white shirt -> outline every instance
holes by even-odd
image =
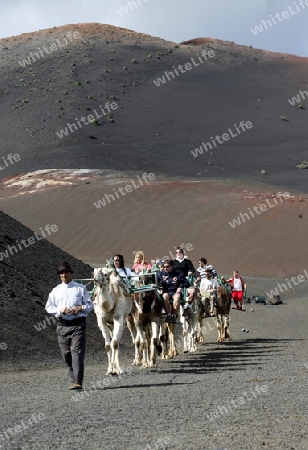
[[[234,276],[233,281],[233,290],[236,291],[241,291],[243,290],[242,285],[241,279],[239,278],[235,278]]]
[[[216,279],[211,278],[211,279],[206,278],[202,278],[200,284],[200,291],[210,291],[213,289],[218,289],[219,287],[219,285]]]
[[[71,320],[82,317],[86,317],[93,309],[93,305],[90,298],[89,294],[85,286],[76,282],[72,281],[67,284],[63,282],[54,288],[49,295],[45,308],[48,313],[55,315],[55,317],[60,317],[66,320]],[[70,309],[76,306],[83,306],[83,310],[75,314],[61,314],[60,311],[62,308],[66,308]]]
[[[121,277],[135,277],[136,275],[136,273],[132,272],[130,268],[125,267],[125,271],[124,268],[116,268],[116,269],[118,273]]]

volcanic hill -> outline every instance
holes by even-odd
[[[0,119],[2,134],[3,157],[11,153],[20,155],[21,161],[5,168],[5,176],[42,169],[67,168],[107,169],[133,171],[150,171],[168,176],[201,177],[201,179],[238,177],[260,181],[262,169],[266,171],[266,183],[300,189],[307,182],[307,172],[298,170],[295,166],[306,159],[307,137],[306,133],[307,111],[291,105],[288,101],[307,85],[307,71],[308,59],[268,52],[213,39],[195,39],[185,44],[178,44],[113,26],[92,23],[66,25],[0,40],[1,70],[0,97],[4,113]],[[230,128],[235,136],[212,150],[195,158],[191,152],[215,136],[227,133]],[[102,106],[106,115],[85,125],[80,122],[81,118],[101,111]],[[233,127],[242,121],[250,121],[254,127],[238,135]],[[106,102],[116,103],[117,109],[109,111],[105,107]],[[182,73],[177,67],[190,63],[192,68]],[[158,87],[154,82],[163,77],[166,81]],[[66,135],[58,136],[70,124]]]

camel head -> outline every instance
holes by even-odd
[[[219,286],[218,290],[217,291],[217,298],[223,299],[222,298],[228,297],[228,294],[225,287],[223,286]]]
[[[219,309],[219,313],[225,313],[223,314],[229,313],[230,308],[231,304],[231,298],[227,290],[224,286],[220,286],[220,287],[217,292],[217,308],[216,306],[217,312]],[[225,311],[226,309],[226,313],[221,311]]]
[[[110,275],[114,275],[114,271],[112,268],[108,268],[104,267],[105,268],[95,268],[94,271],[94,282],[100,285],[100,286],[105,285],[105,286],[109,284],[110,282]]]
[[[112,268],[114,270],[114,274],[117,275],[116,266],[115,268],[114,262],[112,257],[110,260],[106,260],[106,264],[105,267],[109,269]]]

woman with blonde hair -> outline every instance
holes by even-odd
[[[145,256],[143,251],[137,251],[136,253],[135,251],[134,263],[132,267],[132,271],[133,270],[136,272],[140,272],[144,270],[144,269],[147,270],[152,268],[151,264],[145,262]]]

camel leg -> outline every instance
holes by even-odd
[[[133,362],[132,365],[139,365],[141,361],[140,360],[140,351],[139,353],[140,347],[140,343],[137,339],[137,330],[135,324],[135,322],[133,316],[129,315],[126,319],[127,328],[129,329],[131,335],[135,350],[135,357]]]
[[[160,332],[159,339],[161,343],[162,347],[162,350],[161,359],[168,359],[168,351],[167,347],[168,337],[168,330],[166,322],[160,325]]]
[[[183,353],[187,353],[189,350],[189,340],[188,331],[185,329],[183,329]]]
[[[197,332],[199,320],[199,315],[198,311],[195,311],[192,318],[191,331],[190,333],[191,337],[190,348],[190,352],[194,352],[197,351]]]
[[[231,338],[229,330],[229,315],[225,315],[224,318],[224,323],[225,335],[225,339],[229,339],[227,340],[231,341]]]
[[[144,335],[143,326],[143,320],[144,319],[140,318],[135,323],[136,328],[137,332],[136,342],[138,346],[138,354],[136,354],[136,365],[142,365],[142,367],[147,367],[146,362],[147,362],[146,347],[146,340]]]
[[[183,316],[184,310],[181,304],[180,311],[180,322],[182,327],[183,345],[183,352],[186,353],[189,351],[189,344],[188,339],[189,341],[188,330],[189,325],[188,322],[187,314],[186,312]]]
[[[177,355],[177,352],[175,346],[175,324],[173,323],[167,323],[167,326],[169,331],[170,343],[170,347],[168,355],[169,357],[173,357]]]
[[[148,367],[148,359],[147,342],[143,328],[144,320],[143,314],[141,313],[135,319],[135,324],[137,336],[136,337],[136,344],[138,348],[138,351],[136,351],[135,360],[135,365],[140,365],[144,368]]]
[[[219,314],[218,313],[216,318],[217,320],[217,325],[218,335],[217,342],[222,342],[223,340],[222,326],[223,326],[222,320],[222,316]]]
[[[96,310],[95,313],[96,313],[98,326],[100,329],[102,333],[103,337],[105,341],[105,350],[107,355],[108,361],[108,368],[106,373],[107,375],[112,373],[111,352],[111,333],[106,320],[104,320],[102,312],[100,310]]]
[[[151,323],[147,321],[147,322],[144,326],[144,334],[143,353],[143,362],[142,366],[143,368],[147,368],[150,367],[150,355],[151,335]]]
[[[114,326],[113,337],[111,343],[111,350],[112,354],[111,358],[112,374],[117,375],[123,374],[123,373],[120,367],[119,360],[119,343],[123,333],[124,325],[124,319],[123,315],[119,315],[114,317]]]
[[[158,337],[158,321],[157,319],[151,321],[151,332],[150,351],[150,357],[149,366],[153,368],[157,368],[156,355],[156,345]]]
[[[197,332],[196,338],[196,342],[201,343],[205,342],[204,341],[204,338],[202,332],[202,317],[199,317],[199,321],[198,319],[196,334]]]
[[[221,341],[225,341],[225,329],[224,316],[222,316],[221,319]]]
[[[188,317],[188,350],[189,352],[193,352],[196,350],[194,346],[195,344],[195,327],[194,329],[195,322],[194,324],[195,315],[192,309]]]
[[[210,315],[213,316],[214,314],[214,297],[215,296],[211,295],[209,300],[210,304]]]
[[[204,339],[202,331],[203,320],[202,313],[200,313],[197,320],[196,331],[196,342],[201,343],[205,342],[204,341]]]

